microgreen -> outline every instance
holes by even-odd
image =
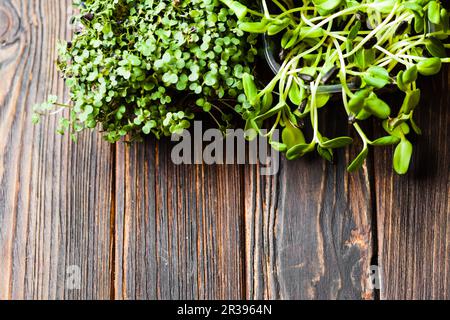
[[[220,0],[232,10],[240,21],[239,26],[242,31],[269,36],[278,35],[282,54],[281,67],[270,83],[260,90],[256,90],[251,77],[244,77],[247,97],[252,107],[247,118],[247,126],[257,130],[261,130],[262,120],[272,119],[273,128],[283,127],[282,141],[276,141],[270,137],[275,148],[286,152],[287,159],[294,159],[315,150],[324,158],[332,161],[332,149],[349,145],[353,141],[348,137],[327,138],[320,133],[318,113],[320,108],[330,104],[329,91],[338,88],[342,97],[342,104],[351,124],[359,135],[364,148],[347,169],[353,171],[361,167],[369,152],[368,146],[396,145],[393,166],[397,173],[405,174],[409,168],[413,148],[407,137],[411,129],[421,134],[413,118],[416,109],[420,104],[421,93],[416,82],[419,75],[430,76],[437,74],[442,69],[442,64],[450,62],[447,54],[449,30],[449,14],[440,0],[306,0],[301,1],[283,0],[262,0],[261,13],[245,9],[238,1]],[[370,118],[379,119],[389,136],[370,140],[359,123]],[[401,105],[389,105],[382,98],[382,89],[395,86],[404,99]],[[301,125],[307,117],[311,122],[314,136],[306,142]],[[269,94],[271,98],[269,103],[265,102]]]
[[[244,75],[250,73],[257,52],[255,48],[256,36],[246,34],[238,28],[234,13],[245,7],[239,4],[230,9],[218,0],[112,0],[74,1],[80,12],[72,20],[76,27],[75,35],[70,42],[58,44],[58,66],[70,91],[70,103],[59,104],[56,97],[51,96],[48,101],[35,107],[34,122],[38,122],[41,115],[68,109],[69,116],[61,122],[60,133],[69,131],[73,138],[77,132],[100,125],[107,141],[114,142],[129,133],[134,139],[143,134],[153,134],[159,137],[176,133],[188,128],[197,111],[207,112],[222,126],[229,125],[231,112],[243,112],[250,107],[245,99],[235,103],[244,92],[242,81]],[[239,16],[247,14],[245,9]],[[229,104],[227,99],[231,99],[233,103]]]

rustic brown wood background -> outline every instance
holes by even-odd
[[[427,88],[418,117],[425,134],[417,140],[413,167],[406,177],[393,175],[390,166],[392,151],[379,149],[373,152],[363,171],[347,175],[343,164],[356,154],[356,149],[339,153],[335,166],[311,158],[289,163],[283,160],[280,173],[273,177],[262,177],[255,166],[174,166],[170,160],[168,143],[150,140],[144,144],[110,146],[96,133],[84,133],[77,144],[55,134],[56,118],[48,118],[39,126],[31,125],[31,108],[34,103],[43,101],[50,92],[65,96],[64,86],[54,66],[56,40],[70,37],[68,22],[70,0],[0,0],[0,299],[197,299],[427,299],[450,298],[450,174],[449,111],[450,89],[448,72],[421,84]],[[67,283],[68,267],[80,266],[82,282],[80,290],[71,290]],[[367,280],[371,264],[380,266],[381,290],[371,290]]]

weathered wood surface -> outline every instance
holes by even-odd
[[[355,174],[346,174],[344,164],[357,152],[356,148],[338,153],[335,166],[310,158],[292,162],[282,161],[279,175],[262,177],[257,166],[194,165],[174,166],[170,159],[170,144],[166,141],[156,142],[151,139],[142,144],[109,146],[98,133],[84,133],[76,144],[55,134],[57,117],[47,119],[39,126],[31,126],[31,107],[51,92],[64,96],[64,87],[54,65],[56,39],[70,37],[68,22],[70,0],[0,0],[0,152],[0,299],[20,298],[81,299],[229,299],[365,299],[450,298],[450,238],[449,105],[450,93],[447,73],[423,83],[426,88],[424,102],[418,117],[425,134],[418,139],[413,168],[407,177],[395,177],[390,168],[392,151],[376,149],[363,171]],[[370,264],[380,265],[382,287],[380,292],[370,289],[367,276]],[[79,289],[72,290],[69,280],[74,265],[81,269]],[[326,130],[331,133],[341,130],[332,126]]]
[[[67,137],[60,137],[54,134],[57,124],[57,118],[48,118],[39,127],[31,124],[32,105],[36,102],[43,101],[51,91],[64,97],[63,84],[55,69],[55,47],[57,39],[68,37],[67,11],[70,1],[50,0],[40,1],[0,0],[0,183],[0,299],[47,298],[110,298],[110,218],[112,170],[111,147],[96,134],[83,134],[78,144],[70,143]],[[80,290],[68,290],[66,272],[72,273],[72,265],[79,267],[81,272]]]
[[[354,174],[347,174],[344,164],[350,160],[349,155],[339,151],[336,156],[337,165],[326,163],[317,157],[312,157],[293,162],[283,160],[278,176],[262,178],[257,167],[249,168],[245,185],[246,207],[245,217],[246,227],[247,288],[246,297],[252,299],[372,299],[375,293],[368,285],[367,276],[372,256],[372,201],[370,175],[366,167],[361,172]],[[337,133],[338,129],[332,127],[326,132]],[[334,113],[332,117],[343,117]],[[343,118],[340,123],[347,123]]]
[[[380,151],[376,153],[375,172],[377,201],[376,206],[377,212],[380,265],[382,273],[382,282],[381,299],[450,299],[450,129],[450,89],[449,80],[450,72],[447,71],[431,80],[423,80],[422,85],[426,87],[420,108],[417,113],[418,122],[423,130],[423,135],[418,138],[415,144],[415,151],[410,175],[399,177],[391,174],[385,167],[392,157],[392,150]]]
[[[244,264],[241,246],[243,242],[241,213],[243,212],[242,183],[242,171],[239,166],[173,165],[170,156],[171,152],[168,143],[156,143],[152,140],[144,144],[128,146],[122,144],[118,145],[117,163],[116,212],[115,298],[150,299],[240,299],[243,295]]]

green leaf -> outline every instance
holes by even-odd
[[[361,152],[353,161],[348,167],[347,170],[350,172],[354,172],[358,170],[363,166],[366,159],[368,155],[369,151],[367,147],[361,151]]]
[[[381,119],[385,119],[389,117],[391,110],[388,104],[382,100],[377,97],[375,93],[371,93],[369,97],[365,100],[364,107],[365,110],[375,116]]]
[[[152,128],[156,127],[156,122],[154,121],[150,121],[145,124],[145,125],[142,129],[142,130],[144,134],[150,134]]]
[[[449,17],[450,19],[447,9],[443,8],[441,9],[441,13],[442,27],[444,32],[447,33],[449,31],[450,27],[450,22]]]
[[[355,24],[350,30],[348,37],[348,39],[353,40],[357,37],[362,25],[361,22],[362,21],[357,20]]]
[[[376,146],[385,146],[392,145],[396,144],[400,142],[400,138],[393,136],[386,136],[377,139],[371,143],[371,145]]]
[[[307,26],[303,26],[300,28],[299,37],[301,39],[314,39],[318,38],[323,37],[323,36],[325,32],[322,28],[315,28]]]
[[[373,49],[362,49],[355,53],[355,63],[360,69],[365,70],[371,65],[374,63],[375,59],[375,50]]]
[[[289,26],[291,22],[290,18],[284,18],[284,19],[277,21],[275,21],[268,25],[267,29],[267,33],[269,36],[273,36],[279,33],[284,30]]]
[[[259,130],[258,124],[252,119],[250,119],[246,121],[246,124],[244,129],[245,133],[245,136],[246,140],[251,141],[252,141],[258,137],[258,133],[260,129]]]
[[[413,148],[412,144],[407,140],[406,139],[402,139],[402,140],[398,145],[395,150],[394,154],[393,163],[394,169],[397,173],[401,175],[406,174],[409,168],[412,156]]]
[[[392,12],[396,3],[396,0],[377,0],[373,1],[376,3],[376,10],[384,14],[388,14]]]
[[[417,65],[418,71],[421,74],[425,76],[431,76],[436,74],[440,71],[442,67],[442,63],[441,59],[435,57],[433,58],[429,58],[425,60],[421,60]]]
[[[314,5],[315,5],[318,10],[320,15],[326,15],[333,11],[339,7],[343,1],[344,0],[313,0]]]
[[[420,89],[417,89],[406,93],[406,96],[404,100],[401,108],[401,112],[405,114],[408,114],[417,107],[420,102],[421,97],[421,93]]]
[[[430,1],[428,4],[428,17],[431,23],[436,24],[436,25],[440,24],[441,20],[440,11],[440,6],[438,2],[436,1]]]
[[[323,94],[318,94],[317,93],[315,102],[316,104],[316,108],[321,108],[325,106],[328,102],[330,100],[331,96],[330,94],[326,94],[322,93]]]
[[[322,148],[320,145],[317,145],[317,151],[321,157],[330,162],[333,162],[333,153],[331,149]]]
[[[386,120],[384,121],[383,121],[382,125],[385,131],[389,134],[400,139],[404,138],[404,136],[409,134],[410,130],[409,126],[405,123],[403,122],[401,123],[396,127],[392,129],[389,128],[389,122],[390,121]]]
[[[242,80],[245,94],[251,105],[254,106],[258,104],[259,103],[258,98],[258,90],[254,81],[254,77],[247,73],[244,73]]]
[[[356,115],[356,119],[358,120],[362,120],[360,121],[366,120],[372,116],[372,114],[364,109],[363,109]]]
[[[282,48],[286,49],[290,49],[291,48],[297,44],[300,36],[300,24],[297,31],[297,29],[293,31],[291,30],[287,30],[284,34],[282,38]]]
[[[321,147],[325,148],[329,148],[333,149],[337,148],[341,148],[351,144],[353,141],[353,139],[349,137],[339,137],[334,139],[325,141],[321,143]]]
[[[305,142],[305,138],[302,131],[299,129],[293,126],[287,121],[286,127],[283,129],[282,136],[282,141],[287,147],[289,149],[297,145],[304,144]]]
[[[264,33],[266,32],[268,27],[267,20],[264,20],[260,22],[240,22],[238,25],[239,29],[245,32],[254,33]]]
[[[294,80],[289,90],[289,94],[288,95],[290,100],[293,104],[297,106],[301,104],[302,100],[303,100],[300,88],[296,82]]]
[[[204,77],[205,83],[207,86],[214,86],[218,83],[218,79],[217,75],[211,72],[207,72]],[[171,83],[175,83],[178,81],[175,81]]]
[[[410,1],[408,2],[402,3],[402,7],[403,7],[417,13],[423,13],[423,5],[419,5],[421,4],[414,2]]]
[[[372,91],[372,89],[364,89],[355,93],[355,94],[350,100],[348,104],[349,110],[354,114],[358,114],[361,110],[363,108],[365,99],[367,98]]]
[[[128,57],[128,61],[134,66],[139,66],[141,65],[141,61],[140,58],[134,55],[129,55]]]
[[[446,50],[443,44],[439,39],[433,37],[429,37],[431,38],[426,39],[425,44],[426,48],[431,55],[438,58],[446,58]]]
[[[270,144],[274,150],[281,152],[285,152],[287,150],[287,146],[285,144],[275,141],[270,141]]]
[[[111,27],[111,24],[109,23],[105,23],[105,24],[102,29],[103,34],[106,35],[110,35],[108,34],[112,31]]]
[[[32,123],[34,124],[38,124],[40,122],[41,118],[41,116],[39,114],[35,113],[33,113],[32,116]]]
[[[278,104],[263,114],[255,118],[255,120],[259,121],[260,120],[265,120],[271,117],[276,114],[277,114],[282,110],[287,107],[286,102],[284,101],[280,101]]]
[[[263,112],[267,112],[265,111],[269,110],[273,103],[273,96],[272,92],[266,92],[263,97],[262,99],[261,106],[261,111]]]
[[[49,99],[47,100],[49,104],[55,104],[57,102],[58,98],[56,95],[51,95],[47,98]]]
[[[402,80],[404,84],[409,84],[417,80],[418,76],[418,69],[416,64],[405,71],[404,72],[402,75]]]
[[[314,148],[314,144],[299,144],[289,149],[286,154],[286,158],[289,160],[294,160],[299,158],[303,156],[307,153],[312,151]]]
[[[414,21],[414,28],[415,32],[419,34],[423,32],[425,27],[425,21],[424,17],[420,15],[415,12],[414,15],[415,16]]]
[[[405,84],[403,80],[404,72],[402,69],[397,75],[396,81],[397,83],[398,88],[402,91],[406,92],[408,89],[407,85]]]
[[[418,126],[412,117],[410,117],[410,123],[412,128],[417,135],[422,135],[422,131]]]
[[[243,20],[246,16],[248,12],[248,8],[244,5],[237,1],[231,0],[219,0],[223,3],[229,7],[238,18],[239,20]]]
[[[362,78],[367,84],[376,88],[380,89],[384,87],[389,83],[390,83],[390,78],[389,73],[385,68],[374,66],[376,67],[370,67],[364,74]]]

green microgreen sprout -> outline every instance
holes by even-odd
[[[450,62],[447,54],[449,30],[449,14],[441,1],[435,0],[272,0],[261,0],[261,12],[249,11],[242,2],[231,0],[220,0],[235,13],[240,22],[238,27],[245,32],[270,36],[279,35],[283,56],[279,70],[271,82],[264,89],[256,90],[252,78],[246,75],[243,79],[247,99],[254,109],[248,110],[247,127],[260,131],[265,120],[272,119],[273,129],[278,126],[283,127],[282,141],[271,141],[274,147],[285,152],[288,159],[295,159],[316,149],[323,158],[332,161],[333,150],[353,143],[350,137],[327,138],[319,132],[318,110],[328,104],[331,94],[329,88],[339,89],[343,105],[350,122],[362,140],[363,149],[347,169],[353,172],[362,166],[369,152],[369,146],[396,145],[393,164],[395,171],[399,174],[405,174],[409,169],[413,148],[407,137],[412,128],[417,134],[421,132],[413,119],[416,108],[420,105],[421,92],[416,83],[418,76],[432,76],[440,71],[443,63]],[[361,127],[359,123],[370,118],[378,118],[388,135],[371,141]],[[380,98],[380,91],[395,85],[405,98],[401,106],[390,106]],[[313,138],[307,142],[300,126],[307,117],[312,122]]]

